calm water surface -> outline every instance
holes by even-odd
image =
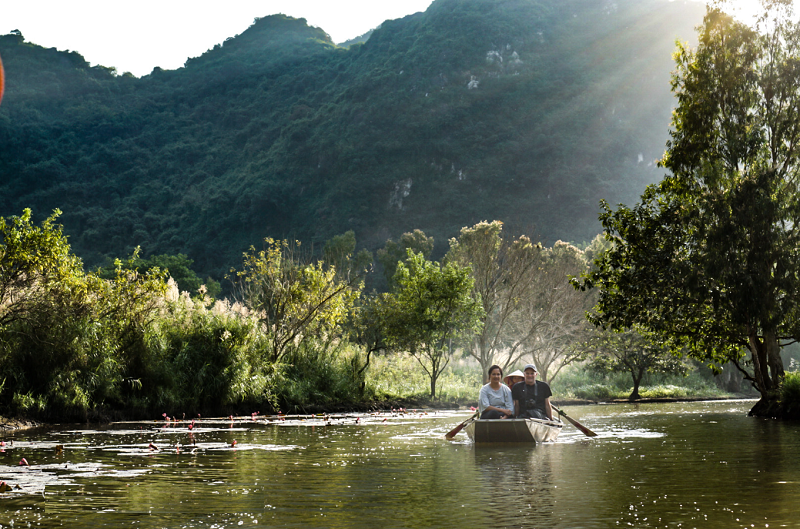
[[[190,435],[185,423],[168,427],[161,423],[126,423],[95,429],[79,426],[6,434],[4,451],[0,453],[0,479],[23,488],[0,494],[0,527],[137,527],[141,528],[312,527],[354,528],[495,527],[556,528],[657,527],[800,527],[800,425],[745,417],[752,401],[570,407],[566,411],[600,435],[590,440],[567,424],[558,442],[532,447],[475,447],[462,432],[452,443],[442,436],[469,415],[463,412],[421,412],[340,418],[298,421],[202,420]],[[19,466],[23,457],[31,466]]]

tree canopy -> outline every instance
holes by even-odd
[[[421,254],[408,249],[407,260],[398,263],[395,279],[396,289],[385,297],[384,327],[389,347],[410,352],[416,358],[430,379],[430,397],[436,399],[436,381],[447,366],[454,350],[463,340],[469,340],[481,327],[482,308],[479,300],[471,297],[473,282],[468,269],[453,262],[442,264],[429,261]]]
[[[605,202],[601,221],[614,246],[596,261],[596,269],[585,277],[583,287],[599,287],[601,296],[592,320],[599,325],[619,330],[638,325],[704,361],[718,365],[731,360],[763,396],[753,413],[774,413],[783,376],[780,347],[800,337],[799,298],[795,295],[800,287],[800,196],[798,189],[800,170],[800,28],[792,19],[789,5],[774,1],[754,29],[710,7],[699,30],[699,45],[695,50],[680,44],[675,55],[677,67],[671,86],[678,99],[666,152],[659,164],[671,171],[660,184],[648,187],[637,206],[612,209]]]

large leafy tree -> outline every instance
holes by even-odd
[[[59,301],[70,303],[72,299],[86,291],[81,260],[70,251],[70,247],[60,225],[54,224],[61,212],[57,210],[38,227],[31,222],[31,209],[25,209],[20,217],[0,218],[0,328],[19,320],[31,318],[36,311]]]
[[[575,346],[583,341],[583,335],[589,326],[585,318],[585,312],[591,305],[591,297],[570,287],[569,276],[576,276],[587,269],[584,252],[573,246],[558,240],[551,249],[532,243],[528,237],[522,236],[510,240],[502,237],[502,223],[496,220],[491,222],[484,221],[469,227],[462,228],[458,238],[451,239],[447,259],[470,268],[474,279],[473,296],[481,301],[483,309],[482,327],[467,346],[470,355],[479,362],[485,379],[489,366],[496,363],[506,369],[528,356],[537,364],[543,379],[550,381],[562,367],[583,356],[583,349]]]
[[[352,276],[363,277],[366,270],[371,268],[373,261],[372,253],[365,249],[356,252],[356,240],[354,231],[350,230],[340,235],[335,236],[326,242],[323,249],[323,261],[327,264],[335,267],[340,277],[345,278]]]
[[[415,357],[430,379],[430,397],[435,400],[437,380],[449,363],[454,347],[462,339],[467,339],[480,330],[482,309],[479,301],[471,296],[473,284],[469,269],[452,262],[443,265],[426,260],[422,253],[415,253],[409,249],[405,262],[398,263],[394,281],[396,285],[395,290],[384,298],[382,310],[386,340],[391,349],[408,351]]]
[[[577,291],[570,286],[570,277],[576,277],[587,270],[585,253],[573,245],[557,240],[552,248],[545,249],[533,279],[534,287],[532,294],[521,303],[521,309],[515,314],[510,327],[511,335],[528,335],[522,346],[522,351],[533,360],[539,371],[541,380],[551,382],[565,366],[582,359],[587,355],[583,345],[592,327],[584,317],[593,304],[594,296]],[[589,249],[597,247],[596,240]]]
[[[671,353],[668,347],[650,339],[633,329],[621,332],[603,331],[597,333],[587,344],[590,350],[594,351],[594,356],[589,366],[591,370],[601,373],[618,372],[625,372],[630,375],[633,385],[629,400],[635,401],[640,399],[639,389],[646,373],[663,373],[681,375],[686,375],[687,367],[679,357]]]
[[[118,401],[123,391],[135,383],[142,384],[143,374],[149,367],[144,351],[147,333],[156,314],[165,286],[163,273],[156,268],[140,275],[129,263],[116,262],[116,274],[108,280],[84,272],[81,260],[73,254],[60,225],[56,224],[58,209],[38,226],[31,223],[31,211],[26,209],[20,217],[0,218],[0,380],[0,396],[17,411],[86,413],[90,406]]]
[[[237,294],[261,321],[272,345],[267,358],[273,362],[282,361],[290,351],[304,340],[310,338],[328,338],[339,333],[363,287],[362,276],[357,274],[342,279],[335,267],[319,261],[311,263],[296,250],[299,244],[267,238],[265,250],[257,251],[252,247],[244,256],[242,270],[231,270]]]
[[[510,242],[502,238],[502,222],[496,220],[491,222],[483,221],[471,227],[462,228],[458,237],[451,239],[447,260],[470,268],[473,279],[473,297],[480,300],[483,310],[481,331],[466,345],[470,355],[479,362],[486,383],[488,368],[493,364],[502,362],[504,369],[518,360],[525,351],[524,344],[535,334],[537,324],[525,325],[523,330],[513,327],[514,319],[534,294],[537,285],[536,276],[543,262],[541,245],[532,243],[525,235]],[[566,285],[566,274],[563,278]],[[526,323],[534,323],[531,319]]]
[[[699,31],[699,46],[693,50],[682,44],[678,48],[672,86],[678,100],[666,153],[660,163],[671,172],[660,184],[649,187],[636,207],[606,208],[600,219],[615,247],[597,260],[597,268],[584,279],[583,287],[600,287],[600,296],[594,320],[599,325],[621,330],[637,324],[676,345],[685,347],[692,356],[719,365],[730,359],[761,394],[752,414],[774,414],[783,375],[780,347],[800,336],[797,292],[800,287],[800,195],[798,185],[800,149],[800,28],[791,19],[791,7],[786,1],[765,2],[765,13],[755,29],[736,21],[717,8],[709,8]]]

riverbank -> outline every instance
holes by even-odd
[[[42,426],[42,423],[30,420],[16,419],[12,418],[0,417],[0,431],[12,431],[33,428],[40,426]]]
[[[418,397],[370,401],[359,403],[349,403],[321,405],[294,406],[284,410],[275,410],[259,413],[259,416],[273,416],[281,414],[288,418],[292,416],[305,416],[322,414],[369,413],[382,411],[422,409],[433,410],[470,410],[478,407],[477,401],[469,399],[456,399],[434,400]],[[754,397],[747,395],[731,395],[729,396],[707,396],[660,398],[646,398],[635,401],[624,399],[596,400],[567,398],[553,400],[553,404],[559,407],[587,406],[609,404],[635,404],[658,403],[694,402],[749,399]],[[94,413],[77,422],[89,424],[104,424],[136,420],[161,420],[164,415],[117,410]],[[0,431],[15,431],[47,426],[60,423],[59,421],[47,420],[40,421],[23,418],[0,417]],[[235,417],[247,417],[255,412],[248,409],[219,410],[213,414],[200,414],[204,417],[223,417],[231,415]],[[192,417],[182,412],[166,415],[188,421]],[[66,422],[75,422],[73,419]]]

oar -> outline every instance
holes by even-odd
[[[454,438],[466,425],[477,417],[478,413],[477,410],[473,415],[445,435],[445,439],[450,440]]]
[[[568,416],[566,412],[564,412],[551,403],[551,407],[557,411],[559,415],[564,417],[573,425],[583,433],[589,437],[593,437],[597,436],[597,434],[581,424],[577,421]]]

